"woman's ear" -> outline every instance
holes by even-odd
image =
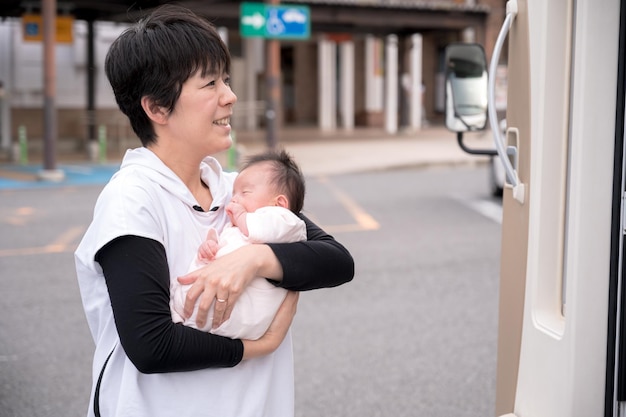
[[[169,114],[169,110],[161,106],[157,105],[153,99],[147,96],[143,96],[141,100],[141,104],[144,111],[149,118],[154,122],[158,124],[164,124],[167,120]]]
[[[286,196],[281,194],[276,197],[276,205],[284,208],[289,209],[289,202]]]

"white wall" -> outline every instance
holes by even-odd
[[[19,19],[8,19],[0,22],[0,80],[5,81],[5,89],[10,98],[12,107],[29,108],[41,108],[43,100],[43,42],[24,42],[22,35],[22,27]],[[74,25],[74,42],[70,44],[57,43],[55,50],[57,89],[56,104],[57,108],[86,108],[86,89],[87,23],[82,21],[76,21]],[[127,26],[108,22],[96,22],[94,26],[95,36],[96,108],[117,108],[111,89],[104,73],[104,60],[110,44]]]

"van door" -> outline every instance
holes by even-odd
[[[621,371],[614,372],[617,335],[617,305],[621,300],[615,289],[620,287],[614,253],[623,253],[621,238],[614,237],[616,204],[622,197],[623,102],[620,110],[616,93],[623,95],[623,55],[619,56],[620,41],[620,15],[624,2],[605,0],[521,0],[508,3],[517,15],[509,33],[507,128],[506,143],[517,147],[519,181],[524,184],[524,198],[515,200],[510,186],[505,186],[503,197],[502,244],[496,410],[497,416],[512,413],[521,417],[613,415],[613,389],[610,379],[621,377]],[[613,182],[616,176],[620,179],[617,193]],[[615,148],[618,135],[621,146]]]

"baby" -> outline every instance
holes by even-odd
[[[286,243],[306,240],[306,225],[297,215],[303,207],[305,188],[304,178],[299,168],[285,151],[275,152],[269,151],[250,158],[234,181],[232,199],[225,209],[231,221],[219,235],[215,229],[210,229],[191,266],[190,271],[198,269],[207,263],[244,245],[255,243]],[[211,329],[214,306],[210,308],[207,323],[201,330],[231,338],[257,340],[265,333],[272,321],[286,294],[286,290],[275,286],[262,277],[256,277],[242,293],[234,306],[229,319],[216,329]],[[181,285],[176,280],[171,291],[172,297],[170,303],[173,320],[198,329],[196,322],[197,304],[191,317],[185,320],[183,316],[185,297],[191,285]]]

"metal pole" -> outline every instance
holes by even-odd
[[[55,155],[56,135],[55,100],[56,85],[55,84],[55,31],[56,9],[56,0],[43,0],[43,6],[44,61],[44,151],[44,169],[56,169]]]
[[[87,20],[87,43],[86,47],[87,65],[87,107],[86,120],[87,136],[88,142],[87,146],[92,160],[97,159],[94,150],[97,149],[95,100],[95,78],[96,74],[95,63],[95,45],[94,20]]]
[[[5,93],[4,84],[2,80],[0,80],[0,150],[8,148],[5,144],[5,142],[8,142],[5,136],[4,128],[5,118],[4,116],[5,100],[4,101]]]
[[[44,144],[44,168],[41,174],[42,179],[51,180],[59,180],[63,179],[63,172],[56,170],[56,154],[57,126],[55,100],[56,90],[55,46],[56,38],[56,0],[43,0],[42,5],[43,18],[44,52]]]
[[[6,151],[11,152],[13,147],[11,109],[11,95],[14,89],[15,69],[15,64],[12,58],[13,54],[13,46],[15,43],[15,27],[19,22],[6,22],[0,29],[0,74],[4,75],[0,81],[3,85],[3,91],[2,106],[0,109],[0,151]]]
[[[270,149],[275,149],[277,145],[277,127],[279,119],[278,117],[280,94],[280,41],[275,39],[271,39],[266,41],[266,83],[267,93],[266,122],[267,144]],[[270,0],[268,3],[272,5],[278,5],[280,0]]]

